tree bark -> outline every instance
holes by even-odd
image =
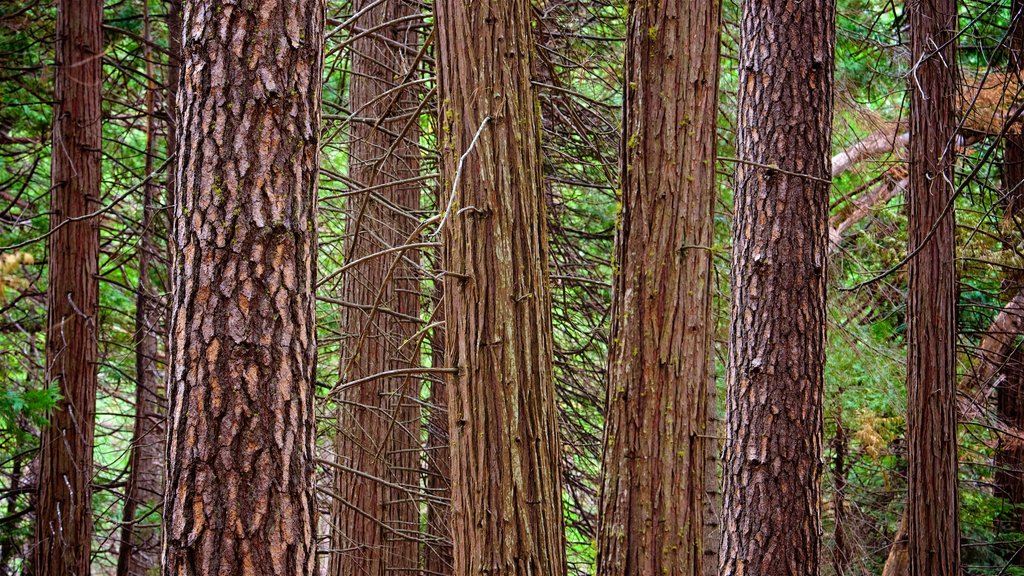
[[[994,480],[996,496],[1005,499],[1006,510],[999,515],[999,524],[998,528],[1001,533],[1024,533],[1024,472],[1024,443],[1021,439],[1001,435],[995,459],[996,474]],[[1017,429],[1024,429],[1024,352],[1015,349],[1002,372],[1002,377],[997,396],[997,408],[1001,422]],[[1019,553],[1015,545],[1010,552],[1015,553],[1015,564],[1024,566],[1024,554]]]
[[[48,283],[48,309],[46,352],[46,385],[57,385],[62,396],[41,436],[39,490],[36,513],[34,573],[39,576],[61,576],[89,574],[92,533],[91,491],[98,349],[97,343],[99,228],[97,219],[86,216],[99,207],[101,174],[102,2],[98,0],[59,0],[57,6],[52,154]]]
[[[450,195],[444,223],[445,310],[448,360],[459,372],[449,380],[452,482],[452,525],[455,575],[564,575],[566,570],[561,495],[559,432],[552,368],[553,343],[548,270],[548,243],[541,168],[540,123],[537,98],[530,77],[533,46],[530,3],[524,0],[438,0],[436,9],[443,189]]]
[[[217,574],[313,575],[315,566],[314,432],[313,411],[315,360],[314,302],[316,235],[315,209],[319,155],[321,78],[323,59],[324,2],[318,0],[240,5],[193,0],[184,4],[182,79],[179,96],[175,267],[170,350],[168,484],[164,510],[164,574],[177,576]]]
[[[960,571],[957,471],[955,339],[956,331],[956,282],[953,209],[957,78],[955,39],[957,13],[955,0],[918,0],[909,4],[912,51],[915,73],[911,75],[910,182],[908,197],[908,252],[913,255],[909,263],[908,328],[908,461],[909,465],[907,546],[910,576],[958,576]]]
[[[425,574],[429,576],[450,576],[453,572],[453,564],[450,521],[450,506],[441,503],[436,499],[451,500],[451,477],[450,440],[448,430],[448,394],[446,382],[437,380],[430,383],[430,410],[428,422],[427,463],[426,485],[429,494],[437,498],[427,502],[427,542],[425,548]],[[431,344],[433,367],[438,368],[446,367],[445,354],[445,340],[443,327],[436,327],[433,332]],[[438,322],[443,321],[443,311],[439,310],[433,321]]]
[[[722,572],[726,576],[818,575],[820,567],[820,483],[822,472],[822,400],[825,335],[826,264],[829,198],[835,7],[833,0],[806,0],[802,2],[745,0],[741,28],[738,156],[732,267],[732,302],[727,403]]]
[[[1021,324],[1024,319],[1020,309],[1023,301],[1015,308],[1011,332],[997,335],[1000,355],[996,358],[1001,376],[996,396],[997,413],[1000,423],[1012,429],[1024,430],[1024,355],[1014,344],[1021,331]],[[995,458],[996,472],[994,480],[997,496],[1005,499],[1008,511],[1000,515],[997,528],[1000,533],[1024,533],[1024,441],[1001,434]],[[1022,208],[1021,199],[1024,195],[1024,138],[1019,123],[1009,129],[1004,140],[1004,158],[1003,177],[1006,193],[1005,212],[1009,218],[1018,218]],[[1010,47],[1010,69],[1019,79],[1024,69],[1024,1],[1013,0],[1011,4]],[[1022,273],[1011,273],[1008,283],[1017,291],[1022,288]],[[1024,566],[1024,554],[1014,550],[1016,564]],[[1012,301],[1024,299],[1023,289]],[[997,318],[997,322],[1009,309],[1008,305]]]
[[[345,390],[338,413],[337,454],[343,464],[366,475],[338,470],[335,489],[343,500],[334,502],[334,549],[343,551],[332,555],[332,576],[412,576],[419,567],[419,511],[413,493],[419,487],[419,378],[406,376],[378,379]],[[367,9],[359,19],[359,28],[377,30],[353,42],[349,108],[358,119],[351,123],[349,175],[355,186],[376,189],[349,197],[346,218],[346,256],[349,262],[407,242],[418,223],[414,216],[420,205],[420,183],[387,186],[419,175],[418,123],[405,117],[416,109],[419,102],[412,89],[399,88],[404,79],[412,77],[409,69],[418,43],[415,22],[397,20],[417,13],[417,6],[403,0],[384,1],[358,0],[353,3],[355,13]],[[411,368],[419,364],[419,348],[414,338],[420,310],[415,250],[372,259],[347,271],[343,280],[341,300],[355,305],[342,309],[341,380],[355,380],[396,369]],[[378,479],[407,489],[389,486]]]
[[[708,385],[713,385],[711,253],[715,180],[720,3],[697,0],[630,1],[629,5],[622,171],[622,214],[617,239],[601,499],[601,516],[598,540],[598,574],[602,576],[703,576],[705,489],[709,427]]]
[[[155,99],[157,95],[152,64],[152,51],[146,43],[144,53],[149,81],[146,97],[147,117],[147,135],[145,173],[149,179],[143,186],[143,215],[137,255],[139,280],[136,290],[135,331],[135,366],[136,376],[135,415],[127,478],[116,576],[147,576],[160,568],[160,533],[157,525],[163,498],[164,438],[165,434],[159,373],[157,358],[161,330],[159,309],[160,298],[151,281],[151,256],[157,253],[155,219],[157,185],[153,177],[156,137]],[[144,5],[144,38],[150,40],[149,7]]]

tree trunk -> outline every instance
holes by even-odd
[[[98,219],[85,216],[99,208],[101,171],[102,2],[97,0],[58,0],[57,7],[52,159],[51,164],[51,233],[49,241],[48,310],[46,352],[47,385],[58,385],[62,397],[42,433],[41,442],[34,573],[39,576],[60,576],[89,573],[92,532],[91,483],[93,471],[93,446],[97,376],[98,268],[99,244]]]
[[[1024,450],[1024,441],[1002,434],[995,457],[996,472],[994,480],[996,495],[1006,500],[1007,511],[999,516],[997,529],[1001,533],[1024,533]],[[998,365],[1002,377],[999,382],[996,404],[999,422],[1010,428],[1024,429],[1024,353],[1014,347],[1021,326],[1015,324],[1015,330],[1001,335],[1004,351]],[[1024,141],[1018,120],[1018,125],[1010,127],[1004,140],[1004,156],[1003,179],[1006,192],[1005,213],[1007,218],[1018,219],[1022,208],[1021,200],[1024,196]],[[1019,77],[1024,71],[1024,1],[1013,0],[1011,4],[1010,47],[1010,67]],[[1012,272],[1008,281],[1012,290],[1021,290],[1024,280],[1019,272]],[[1024,567],[1024,553],[1015,551],[1015,563]],[[1023,290],[1014,300],[1024,296]]]
[[[218,574],[313,575],[315,564],[314,433],[313,410],[315,361],[314,300],[316,239],[315,213],[319,149],[324,3],[319,0],[298,0],[287,4],[233,5],[207,0],[185,2],[179,111],[175,265],[168,386],[170,398],[167,495],[164,510],[164,574],[176,576]]]
[[[955,40],[956,0],[920,0],[909,3],[912,51],[915,73],[911,75],[910,180],[908,203],[909,292],[908,299],[908,503],[907,546],[910,576],[956,576],[961,573],[958,523],[955,352],[957,286],[954,253],[953,181],[954,175],[957,80]]]
[[[722,572],[726,576],[818,575],[820,567],[820,483],[822,472],[822,401],[825,335],[826,263],[829,201],[835,5],[833,0],[806,0],[798,4],[785,0],[744,0],[742,17],[735,215],[733,230],[732,295],[726,430]]]
[[[160,298],[151,281],[151,256],[157,253],[155,220],[157,185],[152,177],[143,186],[143,218],[137,255],[139,280],[136,290],[135,331],[135,368],[136,372],[135,417],[127,477],[117,569],[117,576],[148,576],[160,568],[160,534],[157,526],[163,497],[164,429],[159,368],[157,364]],[[153,176],[156,139],[155,99],[157,95],[152,65],[152,52],[146,43],[144,53],[149,81],[146,97],[147,113],[146,176]],[[144,36],[150,39],[150,24],[148,6],[144,5]]]
[[[553,340],[550,310],[547,233],[544,204],[538,102],[530,77],[533,46],[530,3],[524,0],[438,0],[436,12],[443,188],[450,197],[443,224],[447,357],[458,373],[450,378],[449,417],[451,435],[452,515],[455,575],[564,575],[566,570],[561,495],[559,428],[552,369]]]
[[[451,500],[451,489],[450,441],[448,430],[448,395],[446,382],[433,380],[430,385],[430,410],[428,426],[426,487],[429,494],[438,499]],[[427,542],[425,548],[425,576],[450,576],[453,572],[453,565],[450,520],[450,507],[431,498],[427,505]],[[434,328],[432,342],[432,363],[435,368],[445,368],[445,340],[443,327]],[[438,322],[443,320],[443,313],[440,309],[433,320]]]
[[[998,528],[1001,533],[1024,533],[1024,466],[1024,441],[1018,438],[1012,438],[1001,435],[995,459],[996,471],[994,482],[996,489],[996,496],[1005,499],[1006,510],[1000,515]],[[1002,372],[1002,378],[997,395],[997,407],[1000,419],[1007,425],[1024,430],[1024,352],[1016,350],[1008,360]],[[1015,564],[1024,565],[1024,554],[1016,553]]]
[[[841,402],[836,402],[836,431],[832,441],[833,463],[832,461],[833,495],[832,499],[834,522],[834,535],[833,566],[836,576],[846,576],[849,572],[853,553],[850,538],[846,506],[846,495],[848,480],[848,465],[847,460],[849,449],[849,439],[843,420],[843,407]],[[843,391],[839,390],[838,398],[842,397]]]
[[[1016,215],[1023,209],[1022,200],[1024,196],[1024,137],[1021,126],[1022,122],[1019,118],[1015,124],[1006,129],[1004,138],[1003,179],[1006,188],[1004,204],[1008,215]],[[1011,0],[1011,20],[1008,33],[1009,55],[1009,71],[1018,78],[1018,83],[1024,72],[1024,0]],[[1011,113],[1023,103],[1014,101],[1010,107]]]
[[[419,485],[420,442],[419,379],[408,376],[376,379],[344,391],[339,409],[336,447],[340,463],[363,474],[338,469],[335,489],[343,500],[334,502],[334,549],[331,566],[331,576],[411,576],[419,569],[419,513],[414,494]],[[398,88],[411,75],[410,66],[418,42],[415,22],[395,20],[415,14],[418,7],[404,0],[354,1],[353,11],[368,9],[359,19],[359,29],[377,29],[353,42],[349,108],[358,119],[351,122],[349,176],[356,187],[376,189],[349,197],[346,218],[346,257],[350,262],[405,243],[418,224],[415,215],[420,205],[420,183],[387,185],[392,182],[409,180],[419,175],[418,123],[405,117],[416,110],[418,101],[412,88]],[[347,271],[342,286],[341,380],[354,380],[419,364],[419,348],[414,340],[420,309],[414,250],[371,259]]]
[[[720,4],[702,0],[663,0],[656,2],[629,2],[623,143],[621,227],[617,237],[601,505],[601,524],[598,537],[598,574],[604,576],[703,576],[704,506],[709,426],[708,385],[713,385],[711,255],[715,177]]]
[[[708,428],[705,439],[704,494],[703,530],[704,544],[703,548],[704,558],[704,569],[703,576],[719,576],[719,560],[722,544],[722,518],[721,461],[721,441],[723,422],[718,410],[718,394],[716,382],[713,374],[709,374],[707,406],[708,412]]]

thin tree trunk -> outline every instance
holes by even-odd
[[[957,80],[956,53],[956,0],[917,0],[909,4],[912,51],[915,73],[911,75],[910,182],[908,197],[908,252],[913,255],[909,263],[908,329],[908,420],[907,425],[909,476],[908,493],[908,555],[910,576],[959,576],[960,570],[957,469],[955,345],[956,325],[956,275],[954,253],[953,181],[954,175]]]
[[[1007,511],[1000,515],[998,529],[1000,533],[1024,533],[1024,451],[1024,441],[1002,434],[1000,438],[995,458],[996,472],[994,480],[996,495],[1006,500]],[[1014,346],[1020,331],[1021,316],[1017,316],[1013,332],[1001,335],[1000,342],[1005,350],[999,364],[1001,377],[995,398],[999,422],[1012,429],[1024,430],[1024,354]],[[1019,125],[1008,130],[1004,143],[1004,158],[1003,177],[1006,193],[1005,212],[1009,218],[1018,218],[1022,208],[1021,200],[1024,196],[1024,138]],[[1010,47],[1010,68],[1019,78],[1024,71],[1024,1],[1013,0],[1011,4]],[[1024,284],[1024,276],[1018,272],[1011,274],[1008,280],[1014,290],[1020,290]],[[1024,567],[1024,554],[1014,550],[1016,563]],[[1024,299],[1024,290],[1018,295]]]
[[[443,221],[447,358],[459,373],[451,378],[449,402],[452,480],[452,527],[456,575],[523,576],[528,575],[563,576],[566,570],[561,495],[559,432],[552,367],[553,344],[546,225],[542,173],[538,101],[530,77],[534,52],[530,3],[525,0],[439,0],[435,5],[436,14],[443,186],[450,203]]]
[[[335,483],[342,500],[334,502],[334,549],[331,565],[332,576],[411,576],[419,567],[419,510],[411,491],[419,486],[419,378],[404,377],[378,379],[345,390],[339,407],[336,446],[339,462],[364,474],[356,474],[339,469]],[[398,88],[404,79],[413,77],[409,68],[419,39],[413,22],[396,20],[415,14],[418,7],[404,0],[355,0],[353,11],[369,10],[358,19],[358,28],[377,30],[353,42],[349,108],[358,119],[351,123],[349,177],[358,187],[375,187],[375,194],[363,193],[349,197],[346,218],[346,257],[352,261],[407,242],[417,223],[414,215],[421,204],[419,183],[385,186],[390,182],[410,180],[419,174],[418,123],[403,116],[415,111],[418,101],[412,88]],[[371,259],[346,272],[340,300],[351,305],[342,309],[341,380],[354,380],[396,369],[410,368],[419,364],[419,349],[413,338],[418,326],[407,318],[418,318],[420,309],[414,250]],[[394,488],[377,479],[407,488]]]
[[[1005,511],[1000,514],[998,530],[1002,533],[1024,533],[1024,462],[1024,440],[1001,435],[995,459],[996,474],[994,480],[997,496],[1005,500]],[[997,395],[997,409],[1001,421],[1010,426],[1024,430],[1024,352],[1015,349],[1002,372],[1002,378]],[[1024,565],[1024,553],[1016,553],[1015,560],[1016,565]],[[1015,547],[1011,552],[1018,552]]]
[[[315,214],[320,132],[320,94],[323,53],[324,2],[317,0],[299,0],[286,4],[234,5],[206,0],[185,2],[179,120],[175,264],[168,386],[170,396],[168,482],[164,512],[164,574],[176,576],[238,573],[283,576],[313,575],[315,566],[314,430],[313,413],[315,361],[314,300],[316,239]]]
[[[719,561],[722,545],[722,519],[723,507],[721,484],[721,437],[724,423],[717,410],[717,392],[715,379],[711,378],[708,387],[708,426],[705,445],[705,466],[703,527],[704,535],[703,553],[704,557],[703,576],[719,576]]]
[[[164,433],[161,393],[157,364],[159,325],[159,298],[151,280],[151,257],[158,251],[154,237],[157,184],[152,177],[143,186],[143,218],[137,255],[139,280],[136,290],[135,341],[135,367],[136,373],[135,416],[122,520],[121,537],[117,567],[117,576],[146,576],[159,569],[160,535],[157,525],[163,497]],[[147,43],[143,49],[149,83],[146,96],[147,118],[147,135],[145,173],[149,177],[153,172],[157,138],[156,134],[155,101],[157,95],[152,64],[152,52]],[[144,36],[147,41],[151,38],[148,5],[144,5]]]
[[[822,472],[822,401],[825,335],[826,257],[827,249],[835,14],[835,1],[744,0],[742,17],[735,217],[733,230],[732,299],[727,406],[722,573],[728,576],[818,575],[820,568],[820,483]]]
[[[34,573],[38,576],[61,576],[89,573],[92,535],[91,483],[93,470],[93,446],[97,376],[98,268],[99,244],[98,219],[86,216],[99,207],[101,174],[102,2],[98,0],[57,0],[55,94],[51,172],[52,183],[49,249],[48,310],[46,352],[46,385],[57,385],[62,396],[41,435],[39,490],[36,514]]]
[[[177,130],[178,126],[177,99],[180,79],[181,57],[181,0],[168,0],[167,9],[168,59],[167,68],[165,105],[167,117],[165,130],[167,151],[169,156],[177,153]],[[174,262],[175,219],[177,162],[173,159],[167,167],[165,188],[166,202],[167,251],[169,262]],[[165,302],[165,307],[169,308],[169,302]]]
[[[848,478],[848,465],[847,461],[849,446],[849,439],[843,420],[843,408],[841,402],[836,402],[836,431],[832,441],[833,461],[832,473],[833,479],[833,491],[834,539],[833,566],[836,576],[845,576],[848,572],[852,557],[850,534],[847,526],[846,493]],[[842,389],[837,396],[842,397]]]
[[[630,1],[629,5],[622,171],[622,215],[616,246],[614,289],[598,553],[599,576],[703,576],[705,490],[709,427],[708,387],[713,385],[711,259],[715,178],[720,3],[701,0]]]
[[[448,397],[447,384],[442,381],[432,381],[430,385],[430,409],[428,425],[426,486],[429,494],[439,499],[451,499],[451,484],[450,442],[448,430]],[[453,565],[450,520],[450,506],[439,503],[435,498],[427,502],[427,543],[425,549],[425,575],[430,576],[447,576],[453,573]],[[432,334],[432,363],[435,368],[445,368],[445,340],[443,327],[436,327]],[[438,322],[443,321],[443,311],[439,310],[433,321]]]
[[[151,178],[142,186],[142,230],[139,237],[138,258],[138,285],[135,290],[135,418],[128,467],[128,474],[121,528],[121,544],[118,554],[117,576],[143,576],[160,567],[160,532],[157,528],[160,507],[163,501],[164,429],[157,361],[159,325],[158,296],[149,277],[152,273],[151,256],[157,252],[155,222],[157,183]],[[157,88],[153,80],[152,52],[146,43],[142,53],[146,63],[146,76],[151,79],[146,91],[146,129],[145,174],[152,174],[157,140],[155,110]],[[143,7],[144,39],[150,39],[150,14],[147,7]]]

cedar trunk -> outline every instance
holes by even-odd
[[[439,0],[435,5],[436,15],[443,187],[451,202],[443,223],[447,357],[458,373],[449,379],[449,419],[451,436],[452,516],[455,575],[528,575],[563,576],[565,572],[558,419],[552,370],[553,343],[548,270],[548,247],[541,162],[539,103],[530,78],[534,54],[530,2],[523,0]]]
[[[137,255],[139,280],[136,291],[135,330],[135,369],[136,377],[135,416],[126,487],[117,568],[117,576],[148,576],[160,568],[160,554],[159,512],[163,499],[163,474],[165,433],[162,394],[157,357],[161,331],[159,310],[161,299],[151,279],[151,258],[157,254],[156,234],[157,184],[153,176],[143,186],[143,208],[142,227]],[[145,173],[152,176],[156,149],[156,128],[155,107],[157,94],[151,61],[152,52],[148,44],[144,48],[148,83],[146,96],[147,114],[147,139]],[[151,37],[148,6],[144,6],[144,33],[147,40]]]
[[[419,515],[415,495],[419,482],[419,379],[407,376],[372,380],[344,391],[338,411],[337,452],[339,463],[359,474],[339,468],[335,480],[340,499],[334,502],[333,548],[331,576],[411,576],[419,567],[418,533]],[[387,185],[392,182],[414,179],[419,174],[418,123],[407,118],[419,104],[413,88],[397,88],[412,77],[410,68],[417,46],[416,22],[401,19],[417,13],[417,6],[403,0],[355,0],[353,11],[369,10],[358,19],[358,29],[377,30],[353,42],[349,108],[357,119],[351,123],[349,176],[355,188],[375,188],[349,197],[346,213],[346,256],[349,262],[406,243],[417,224],[420,183]],[[340,297],[342,304],[341,381],[355,380],[396,369],[414,368],[419,362],[418,340],[414,338],[419,310],[415,252],[408,250],[370,259],[345,272]]]
[[[315,357],[314,306],[316,234],[315,216],[320,127],[320,101],[324,7],[322,0],[238,5],[202,0],[184,3],[181,87],[178,100],[178,161],[173,298],[170,335],[168,483],[164,511],[164,574],[171,576],[219,574],[313,575],[315,566],[314,434],[313,409]]]
[[[450,519],[450,506],[443,502],[451,500],[451,475],[450,442],[448,426],[448,397],[447,382],[433,379],[430,383],[429,414],[427,421],[426,486],[428,494],[433,497],[427,504],[426,517],[425,574],[431,576],[450,576],[453,572],[453,564]],[[445,332],[441,325],[432,330],[431,347],[432,364],[434,368],[445,368]],[[443,285],[438,285],[435,306],[441,306],[443,299]],[[437,307],[433,322],[443,322],[443,310]]]
[[[99,208],[101,170],[102,0],[58,0],[57,7],[53,123],[50,216],[46,358],[46,385],[57,385],[62,396],[41,435],[34,559],[34,573],[39,576],[60,576],[89,573],[92,532],[91,483],[93,471],[93,444],[97,377],[98,267],[99,245],[98,218],[84,217]]]
[[[833,75],[835,4],[833,0],[744,0],[742,13],[735,211],[733,237],[731,317],[727,409],[722,574],[729,576],[818,575],[820,568],[820,483],[822,472],[822,399],[825,337],[826,271]]]
[[[704,576],[704,546],[705,481],[716,476],[705,469],[715,463],[707,460],[710,426],[709,386],[713,386],[711,256],[715,175],[720,3],[701,0],[664,0],[648,2],[633,0],[629,5],[623,141],[621,226],[617,236],[601,508],[598,542],[598,574],[602,576]]]
[[[995,459],[996,471],[994,480],[997,496],[1006,499],[1007,511],[1000,516],[997,528],[1001,533],[1024,533],[1024,449],[1024,441],[1002,434]],[[997,411],[1000,422],[1011,428],[1024,429],[1024,354],[1017,348],[1008,354],[998,358],[1002,377],[997,394]],[[1004,204],[1007,216],[1018,223],[1022,209],[1021,200],[1024,195],[1024,136],[1021,132],[1021,123],[1019,119],[1014,125],[1009,127],[1004,142],[1004,164],[1003,177],[1007,198]],[[1010,28],[1011,68],[1018,76],[1024,73],[1024,1],[1014,0],[1010,3],[1012,20]],[[1024,282],[1024,275],[1016,271],[1009,274],[1008,282],[1012,292],[1020,290]],[[1014,341],[1021,331],[1017,330],[1003,336],[1004,340]],[[1015,556],[1015,563],[1024,566],[1024,554],[1018,552]]]
[[[957,291],[954,252],[953,180],[954,176],[957,84],[956,49],[956,0],[917,0],[909,4],[912,52],[915,71],[910,77],[910,182],[908,200],[909,293],[908,298],[908,420],[907,425],[909,473],[908,494],[907,550],[910,576],[957,576],[961,573],[958,520],[955,352]]]

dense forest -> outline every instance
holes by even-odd
[[[0,575],[233,576],[1024,576],[1024,0],[6,0],[0,3]]]

